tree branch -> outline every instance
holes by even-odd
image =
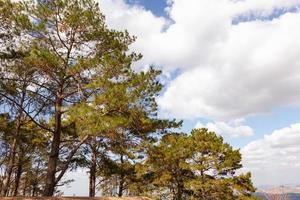
[[[2,93],[0,93],[1,97],[2,96],[13,103],[22,110],[22,113],[23,111],[26,115],[27,116],[29,117],[31,121],[41,128],[50,132],[54,133],[55,132],[51,129],[41,124],[34,119],[35,118],[31,116],[22,106],[23,105],[21,105],[11,98],[6,95]]]
[[[56,185],[61,179],[62,178],[69,167],[69,165],[77,151],[81,146],[83,144],[89,139],[89,136],[85,136],[73,149],[69,154],[69,156],[68,156],[66,161],[61,170],[60,173],[56,179],[55,181]]]

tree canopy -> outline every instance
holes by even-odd
[[[250,179],[250,174],[235,175],[236,171],[241,168],[241,155],[228,144],[224,143],[221,137],[204,129],[195,129],[190,135],[171,133],[181,126],[182,121],[159,118],[156,98],[160,93],[163,86],[159,81],[161,71],[152,67],[144,71],[133,70],[132,65],[143,56],[128,49],[136,38],[125,31],[117,31],[107,27],[104,16],[100,11],[101,5],[92,0],[62,0],[42,1],[30,0],[20,1],[0,0],[0,146],[0,188],[1,196],[51,196],[60,194],[59,187],[73,180],[65,180],[65,174],[80,167],[89,170],[89,195],[93,198],[98,188],[104,194],[119,196],[149,194],[153,197],[178,199],[236,199],[250,197],[255,190]]]
[[[241,155],[238,150],[234,150],[229,144],[223,142],[223,138],[217,135],[213,132],[210,132],[206,129],[195,129],[189,134],[168,134],[162,137],[159,144],[149,149],[147,159],[144,168],[146,174],[150,177],[151,183],[161,198],[178,200],[183,199],[197,199],[210,200],[239,199],[251,196],[255,189],[252,184],[250,173],[237,175],[237,170],[241,168]]]

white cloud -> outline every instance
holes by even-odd
[[[100,0],[100,8],[103,12],[106,17],[107,23],[112,27],[119,30],[128,29],[131,33],[144,39],[160,33],[167,22],[165,18],[159,17],[154,16],[151,11],[146,11],[143,7],[136,5],[130,5],[126,4],[123,0]]]
[[[169,19],[155,16],[151,12],[140,6],[127,5],[124,0],[99,0],[102,10],[106,16],[109,26],[121,30],[126,29],[132,34],[138,37],[136,43],[132,45],[132,49],[145,55],[140,65],[156,64],[162,67],[165,73],[181,71],[180,75],[167,84],[166,92],[157,100],[164,113],[181,119],[203,117],[213,119],[216,123],[197,124],[201,127],[206,127],[222,134],[234,136],[251,135],[254,131],[241,121],[235,121],[234,119],[269,111],[279,106],[299,105],[300,90],[298,86],[300,82],[300,25],[300,13],[286,13],[279,18],[271,21],[255,21],[240,23],[233,25],[232,20],[238,16],[256,15],[263,16],[268,16],[276,9],[287,9],[295,6],[299,8],[300,0],[168,0],[169,4],[168,11]],[[243,162],[247,170],[252,170],[256,184],[275,183],[283,184],[300,179],[298,170],[300,166],[300,141],[300,124],[295,124],[290,127],[275,131],[262,139],[252,142],[242,149],[244,158]]]
[[[300,0],[245,0],[241,1],[219,0],[173,0],[168,9],[170,19],[156,16],[142,7],[128,5],[122,0],[100,0],[100,5],[107,17],[108,24],[112,27],[123,30],[127,29],[138,38],[132,49],[145,55],[140,65],[155,64],[162,66],[164,73],[174,72],[179,69],[181,74],[167,85],[166,92],[157,100],[164,113],[173,117],[186,118],[206,117],[219,121],[230,120],[268,111],[279,106],[294,105],[299,105],[298,101],[300,94],[300,90],[295,86],[300,84],[300,41],[298,37],[300,33],[300,13],[288,13],[279,18],[272,21],[255,21],[233,25],[231,19],[242,14],[246,15],[252,12],[261,15],[268,15],[276,8],[287,8],[300,5]]]
[[[212,131],[216,133],[224,136],[227,135],[231,137],[245,137],[253,135],[253,131],[252,128],[246,125],[244,125],[245,120],[243,119],[237,119],[232,121],[225,123],[227,122],[216,122],[214,123],[210,122],[206,124],[204,124],[200,122],[197,123],[195,128],[206,128],[210,131]]]
[[[276,130],[269,135],[265,135],[263,139],[256,140],[250,143],[243,148],[242,148],[241,152],[243,156],[243,164],[245,168],[244,170],[246,171],[250,170],[253,174],[254,182],[258,185],[269,184],[271,183],[275,185],[282,184],[286,184],[295,183],[300,177],[299,173],[296,173],[300,166],[300,123],[296,123],[298,124],[293,124],[288,127],[282,129]]]
[[[169,25],[170,21],[162,17],[158,17],[154,15],[151,11],[145,10],[142,6],[134,5],[130,5],[126,4],[123,0],[98,0],[100,3],[100,8],[106,17],[106,20],[109,26],[115,29],[123,31],[124,29],[128,30],[130,34],[136,36],[137,40],[131,47],[131,49],[139,53],[142,53],[144,57],[142,61],[137,64],[142,65],[159,64],[159,62],[155,56],[160,52],[160,45],[158,45],[157,37],[163,34],[163,30]]]
[[[165,112],[173,116],[187,118],[204,117],[221,120],[225,120],[238,118],[269,111],[274,108],[288,105],[299,104],[300,90],[296,87],[300,82],[300,60],[299,56],[300,50],[300,43],[297,38],[300,33],[300,13],[295,14],[286,14],[279,19],[271,21],[259,21],[229,25],[229,21],[227,21],[227,28],[223,22],[223,27],[212,21],[212,23],[221,29],[214,28],[207,39],[208,43],[197,40],[199,51],[193,48],[194,55],[191,56],[186,63],[191,63],[191,60],[195,60],[193,66],[183,70],[182,74],[170,83],[167,90],[159,100],[159,104]],[[206,33],[209,28],[204,28]],[[213,33],[218,34],[213,37]]]

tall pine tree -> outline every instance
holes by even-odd
[[[156,79],[160,72],[152,69],[147,72],[136,73],[131,68],[131,64],[140,59],[141,55],[128,51],[128,47],[136,39],[125,32],[115,31],[106,27],[104,17],[100,12],[98,4],[91,0],[81,0],[27,1],[14,3],[4,0],[0,3],[12,11],[9,16],[3,14],[10,28],[12,35],[13,52],[22,52],[21,65],[17,65],[18,70],[12,71],[7,64],[1,66],[4,83],[0,93],[2,98],[18,107],[21,115],[29,119],[47,134],[52,134],[49,148],[48,163],[45,183],[44,196],[52,196],[57,185],[69,168],[83,143],[88,143],[95,137],[105,138],[112,141],[114,136],[109,134],[113,133],[118,135],[120,131],[128,136],[132,135],[132,139],[136,138],[143,139],[148,133],[179,125],[178,123],[155,119],[157,107],[155,97],[162,88]],[[4,87],[10,82],[16,91],[20,91],[22,86],[14,83],[19,82],[20,73],[29,72],[23,89],[29,94],[24,106],[33,105],[29,110],[18,103],[19,99],[12,98]],[[64,143],[65,138],[71,139],[68,145]],[[2,50],[2,55],[9,55],[6,50]],[[14,58],[11,66],[16,66]]]

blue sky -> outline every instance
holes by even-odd
[[[158,16],[166,16],[165,8],[168,6],[167,3],[167,1],[163,0],[127,0],[128,3],[132,5],[139,5],[143,6],[146,10],[149,10],[154,14]]]
[[[298,13],[300,8],[299,5],[295,5],[297,6],[285,7],[281,7],[272,9],[270,13],[265,14],[263,11],[259,11],[247,13],[242,14],[237,16],[233,18],[232,23],[235,24],[252,21],[259,20],[266,21],[270,21],[280,17],[281,16],[287,13]]]
[[[266,113],[261,113],[253,116],[247,117],[247,124],[254,130],[255,134],[248,138],[243,138],[227,139],[231,144],[238,148],[242,148],[244,146],[252,140],[259,139],[264,135],[269,134],[274,130],[289,126],[291,124],[295,123],[300,122],[300,108],[296,107],[283,107],[279,108],[276,108],[273,110]],[[288,7],[277,7],[273,8],[270,12],[266,13],[262,10],[257,11],[253,10],[236,16],[232,18],[232,23],[236,25],[240,23],[254,21],[271,21],[278,18],[283,15],[287,13],[295,13],[299,12],[300,6],[298,5]],[[138,5],[142,6],[147,10],[151,11],[154,15],[168,17],[166,10],[165,10],[168,5],[166,0],[127,0],[127,3],[131,5]],[[188,119],[184,120],[182,131],[188,132],[195,127],[198,121],[209,122],[209,119],[201,118],[196,118],[192,119]],[[180,70],[176,70],[170,77],[174,79],[180,74]]]
[[[142,53],[144,57],[135,67],[142,69],[146,66],[155,65],[163,71],[165,87],[158,101],[160,108],[160,116],[184,120],[183,131],[188,132],[195,127],[205,127],[223,136],[228,143],[242,151],[244,171],[251,171],[255,185],[279,185],[300,184],[300,174],[296,173],[300,168],[300,43],[299,39],[300,31],[300,15],[299,10],[300,0],[245,0],[241,1],[221,0],[173,0],[166,13],[167,4],[165,0],[99,0],[110,27],[120,30],[127,29],[131,35],[137,35],[137,40],[130,49]],[[75,175],[82,179],[83,174]],[[74,194],[70,190],[68,194]]]
[[[291,124],[300,123],[300,108],[296,107],[287,107],[285,108],[279,108],[269,112],[270,113],[259,114],[255,116],[248,117],[246,120],[248,125],[253,129],[255,133],[251,137],[241,138],[229,138],[225,136],[226,141],[232,145],[237,148],[241,148],[250,142],[261,138],[265,135],[267,135],[274,131],[274,130],[283,128],[288,126]],[[182,129],[183,132],[190,132],[196,125],[199,120],[206,122],[211,121],[207,119],[193,119],[191,120],[184,120],[184,123]]]

